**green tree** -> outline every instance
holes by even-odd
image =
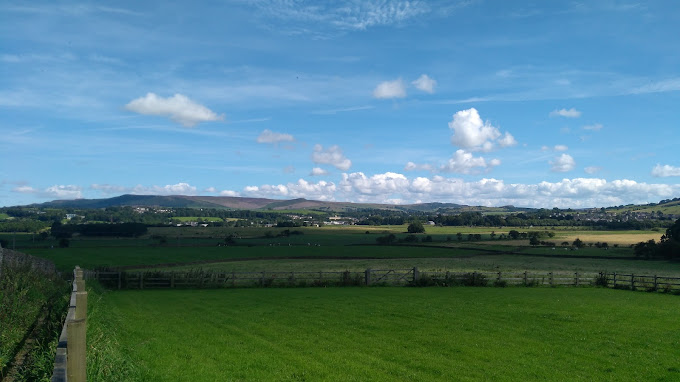
[[[423,225],[420,221],[415,221],[411,223],[410,223],[407,228],[408,233],[424,233],[425,229]]]
[[[577,238],[573,241],[572,245],[577,248],[582,248],[584,245],[583,241],[578,238]]]

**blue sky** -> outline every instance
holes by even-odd
[[[0,205],[18,205],[57,199],[110,197],[126,193],[242,196],[389,203],[450,202],[474,205],[582,208],[651,202],[680,196],[680,157],[677,152],[680,123],[680,5],[674,1],[436,1],[261,1],[27,2],[0,2]]]

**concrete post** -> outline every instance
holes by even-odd
[[[86,382],[86,319],[78,319],[76,320],[67,320],[67,380],[70,382]]]

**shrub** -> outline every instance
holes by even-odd
[[[606,287],[608,286],[607,274],[606,272],[602,272],[595,278],[594,283],[595,286]]]
[[[464,273],[460,279],[459,283],[464,286],[488,286],[488,281],[485,275],[475,272],[470,273]]]
[[[423,225],[420,221],[415,221],[411,223],[410,223],[407,228],[408,233],[424,233],[425,229]]]

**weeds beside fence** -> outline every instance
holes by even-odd
[[[54,322],[60,321],[67,285],[59,277],[52,262],[7,249],[0,248],[0,379],[6,378],[15,380],[28,379],[28,375],[40,379],[43,372],[49,377],[51,365],[46,369],[40,365],[41,357],[53,358],[50,350],[44,354],[40,346],[53,340],[55,335],[51,330]]]

